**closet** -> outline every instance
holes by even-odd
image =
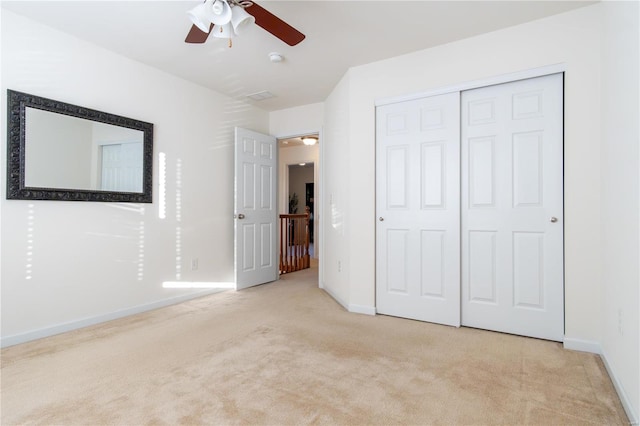
[[[564,337],[563,258],[563,74],[544,76],[382,105],[376,109],[376,308],[378,313],[456,326],[462,325],[558,341]]]

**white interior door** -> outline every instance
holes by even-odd
[[[278,272],[277,257],[277,210],[276,206],[277,164],[277,147],[275,137],[236,127],[235,132],[235,262],[236,288],[240,289],[276,280]]]
[[[466,91],[462,96],[462,325],[553,340],[562,341],[564,333],[563,263],[563,79],[561,74],[547,76]]]
[[[377,107],[376,174],[377,199],[376,272],[376,308],[379,313],[456,326],[460,326],[460,270],[459,247],[460,241],[459,92]]]

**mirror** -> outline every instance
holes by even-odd
[[[8,136],[7,199],[135,202],[152,203],[152,171],[153,125],[148,123],[19,92],[8,90]]]

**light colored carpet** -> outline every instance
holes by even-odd
[[[225,292],[162,309],[2,350],[1,424],[92,425],[257,424],[280,425],[321,424],[363,425],[368,424],[624,424],[628,422],[599,356],[564,350],[561,344],[465,328],[454,328],[384,316],[374,317],[347,313],[317,286],[317,269],[313,269],[286,275],[278,282],[239,292]]]

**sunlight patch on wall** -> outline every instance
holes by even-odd
[[[35,218],[35,208],[34,204],[28,204],[27,221],[27,248],[26,253],[25,276],[25,280],[32,280],[33,251],[33,249]]]
[[[138,272],[137,277],[138,281],[142,281],[144,277],[144,255],[145,233],[145,223],[143,219],[139,223],[138,252]],[[145,215],[144,214],[144,209],[142,209],[141,214]]]
[[[331,204],[331,223],[332,227],[338,231],[342,236],[343,220],[343,213],[337,208],[335,204]]]
[[[182,237],[182,232],[180,224],[181,222],[181,199],[182,177],[182,164],[181,159],[177,159],[176,162],[176,233],[176,280],[181,280],[182,262],[182,249],[181,245]]]
[[[166,219],[166,154],[160,151],[159,156],[159,184],[158,199],[159,219]]]

